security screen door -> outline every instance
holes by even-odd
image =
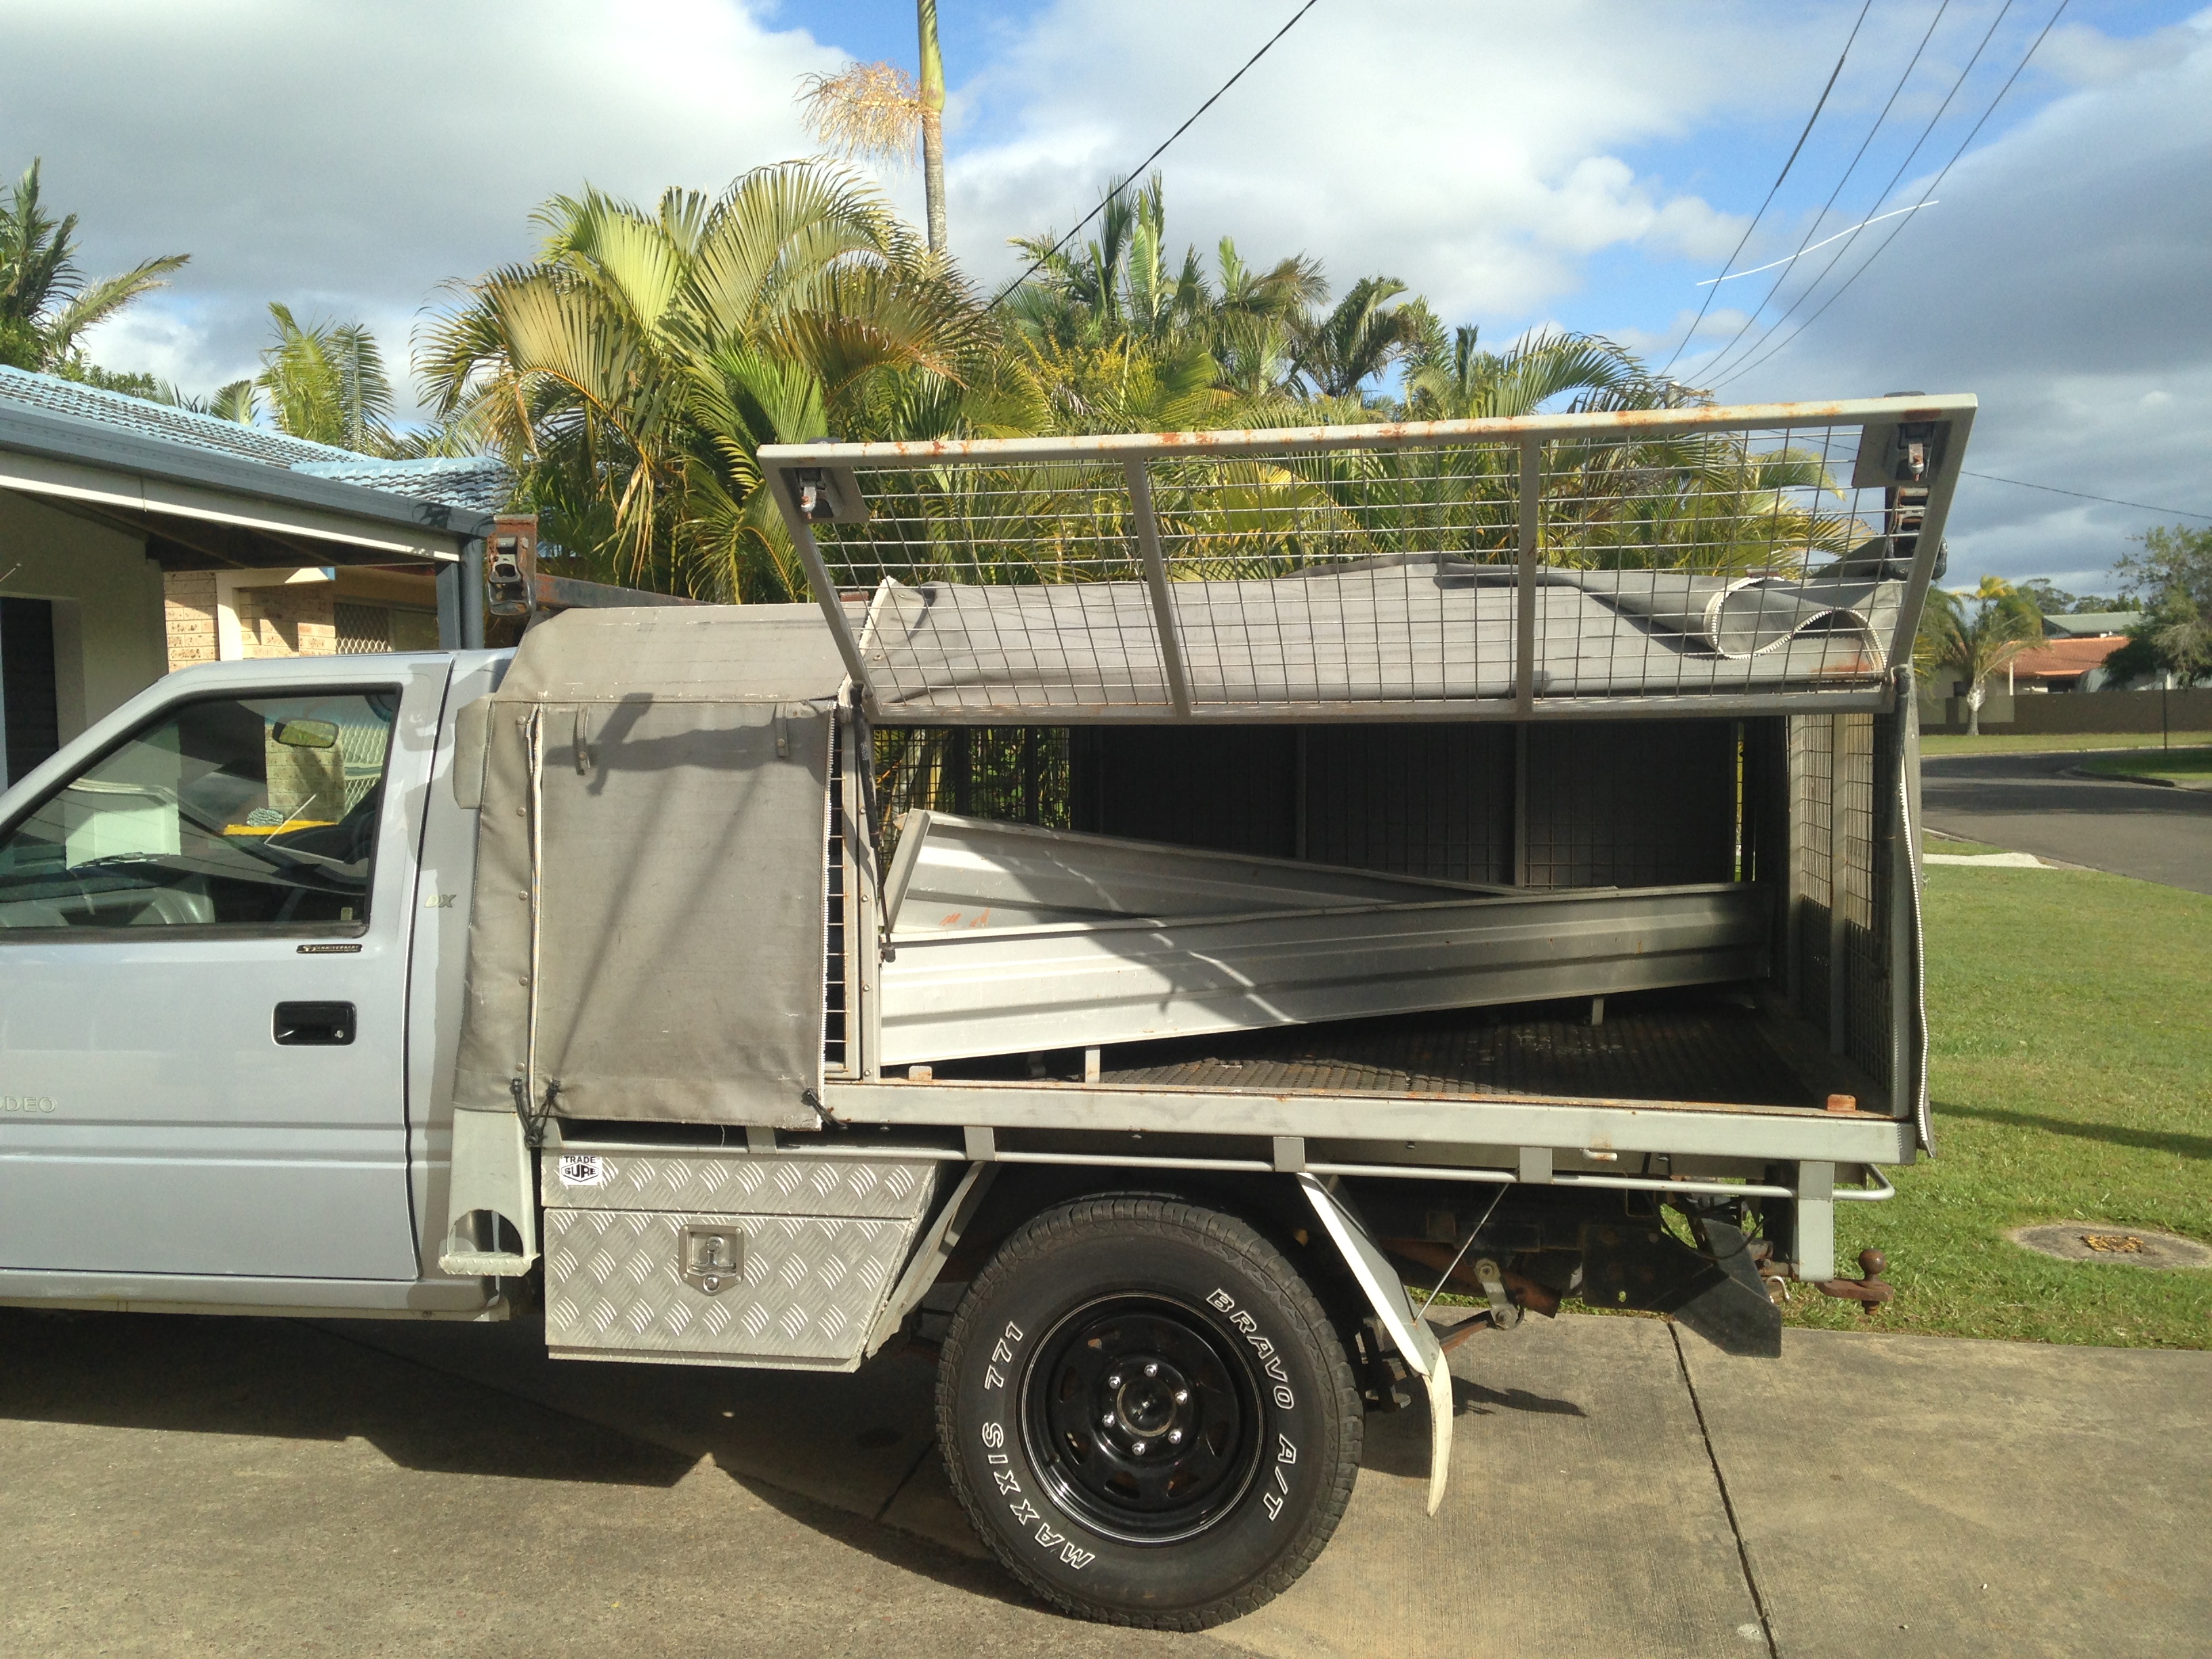
[[[356,662],[352,679],[200,695],[170,707],[93,760],[0,834],[0,1267],[78,1272],[411,1280],[417,1268],[407,1187],[404,1013],[412,843],[419,830],[425,774],[446,673],[444,663],[400,665],[392,684],[362,685]]]

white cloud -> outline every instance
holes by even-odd
[[[330,0],[307,6],[273,0],[70,0],[70,4],[11,8],[0,71],[0,158],[43,156],[48,201],[81,214],[87,268],[100,275],[160,252],[194,254],[168,295],[137,308],[94,342],[103,359],[204,386],[251,370],[267,330],[265,302],[282,299],[306,317],[334,315],[368,321],[399,362],[419,308],[441,283],[530,252],[535,206],[585,183],[648,200],[671,183],[716,191],[747,167],[805,151],[792,96],[802,73],[838,68],[843,56],[801,31],[771,32],[728,0],[540,0],[527,8],[411,0]]]
[[[1901,388],[1978,393],[1982,403],[1966,465],[1974,471],[2189,512],[2212,514],[2204,457],[2212,448],[2212,312],[2205,302],[2212,230],[2212,28],[2164,31],[2160,53],[2051,104],[2005,137],[1966,157],[1942,185],[1943,211],[1912,226],[1799,342],[1722,391],[1727,398],[1849,397]],[[2100,587],[2113,557],[2160,514],[1966,478],[1949,526],[1955,570],[2014,576],[2047,573],[2063,584]]]
[[[1802,61],[1776,70],[1832,20],[1775,18],[1767,9],[1727,3],[1686,14],[1585,1],[1508,10],[1424,0],[1382,7],[1319,7],[1174,148],[1167,165],[1170,234],[1204,244],[1228,231],[1249,258],[1304,250],[1322,257],[1339,286],[1372,270],[1399,275],[1452,317],[1525,317],[1578,285],[1583,259],[1620,246],[1717,259],[1733,245],[1744,221],[1637,171],[1625,157],[1638,145],[1683,137],[1723,110],[1763,112],[1810,97]],[[978,106],[1000,112],[997,137],[958,155],[951,172],[953,234],[960,252],[979,272],[1002,281],[1018,269],[1003,239],[1072,224],[1115,177],[1177,125],[1266,35],[1254,9],[1155,0],[1059,0],[969,92]]]
[[[26,0],[11,7],[0,72],[0,163],[44,155],[50,200],[82,214],[88,267],[100,274],[173,249],[196,256],[177,284],[98,337],[100,357],[204,389],[253,368],[269,301],[371,324],[396,362],[438,283],[529,252],[534,206],[586,182],[646,200],[670,183],[714,190],[746,168],[806,150],[791,97],[801,74],[840,66],[838,9],[758,0],[319,1]],[[1598,0],[1510,8],[1426,0],[1358,6],[1319,5],[1166,158],[1170,234],[1205,248],[1228,232],[1251,258],[1317,254],[1337,284],[1387,271],[1493,336],[1563,317],[1664,358],[1709,292],[1714,295],[1684,369],[1734,334],[1768,278],[1694,289],[1733,250],[1857,9],[1721,0],[1692,9]],[[2212,447],[2212,37],[2211,14],[2130,41],[2062,24],[1990,133],[1869,274],[1801,340],[1725,395],[1834,397],[1911,386],[1980,392],[1975,470],[2206,512],[2202,457]],[[1290,14],[1225,0],[1042,0],[978,32],[987,62],[963,67],[949,110],[954,249],[987,283],[1017,272],[1007,236],[1068,227]],[[1968,480],[1952,523],[1960,566],[2092,580],[2149,515]],[[1738,264],[1781,258],[1889,90],[1933,5],[1870,20],[1787,191]],[[1996,0],[1957,0],[1891,124],[1901,154],[1996,10]],[[920,180],[910,172],[885,181],[905,211],[918,216]],[[1875,154],[1860,184],[1871,191],[1897,163]]]

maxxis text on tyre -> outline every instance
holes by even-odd
[[[952,1485],[985,1542],[1022,1583],[1067,1612],[1108,1622],[1195,1631],[1254,1609],[1293,1583],[1329,1539],[1350,1498],[1361,1446],[1360,1404],[1345,1350],[1316,1297],[1281,1252],[1246,1221],[1217,1209],[1166,1198],[1122,1194],[1073,1200],[1033,1218],[1007,1239],[963,1298],[944,1347],[938,1391],[939,1435]]]

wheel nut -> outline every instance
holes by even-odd
[[[1170,1444],[1179,1444],[1183,1437],[1183,1431],[1178,1428],[1170,1431],[1167,1437]]]
[[[1147,1362],[1144,1367],[1144,1375],[1149,1378],[1157,1376],[1159,1368],[1157,1363]]]
[[[1138,1455],[1142,1455],[1146,1450],[1146,1443],[1143,1441],[1134,1442],[1132,1447],[1133,1453]]]
[[[1188,1389],[1178,1389],[1174,1392],[1173,1399],[1177,1405],[1187,1403],[1189,1398]]]
[[[1102,1425],[1109,1428],[1115,1427],[1116,1420],[1115,1415],[1110,1412],[1103,1414],[1101,1419]]]
[[[1117,1373],[1108,1376],[1107,1387],[1118,1389],[1122,1384],[1123,1378]]]

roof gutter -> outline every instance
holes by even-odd
[[[0,407],[0,488],[82,501],[122,511],[178,517],[324,541],[362,550],[383,558],[448,563],[460,560],[466,543],[490,533],[491,516],[112,430],[94,423],[47,413]]]

